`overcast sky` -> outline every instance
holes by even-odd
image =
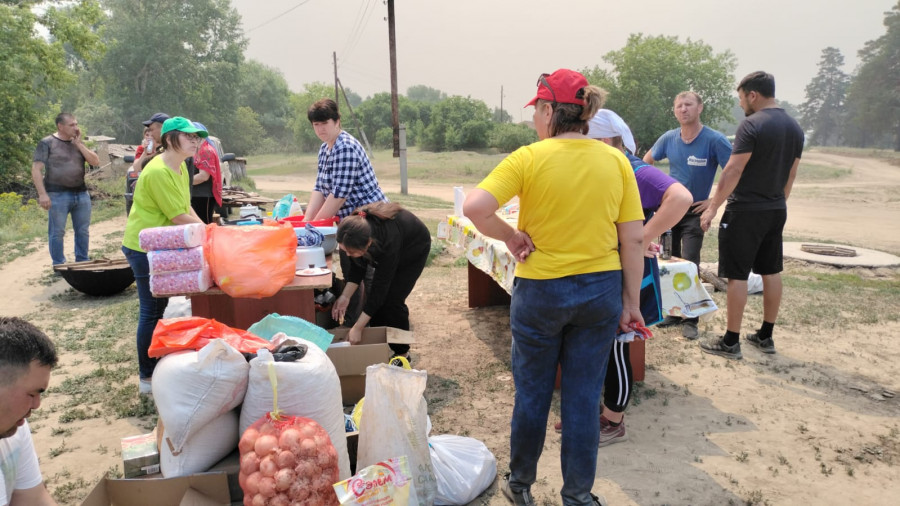
[[[798,104],[805,100],[805,87],[815,74],[823,48],[836,46],[845,57],[845,71],[851,74],[858,64],[857,52],[866,42],[885,34],[884,15],[898,0],[756,0],[752,2],[724,2],[720,0],[634,0],[619,2],[596,0],[448,0],[395,1],[399,93],[404,94],[409,86],[423,84],[453,95],[469,96],[485,101],[490,108],[498,107],[503,86],[503,105],[515,120],[530,119],[531,110],[521,108],[534,95],[537,75],[563,67],[575,69],[601,64],[604,53],[622,48],[630,34],[661,35],[704,41],[717,53],[729,50],[737,57],[736,80],[753,71],[762,69],[775,75],[777,97]],[[381,0],[231,0],[242,17],[249,44],[246,56],[281,70],[293,91],[300,91],[307,82],[333,83],[332,51],[337,51],[338,74],[344,86],[364,97],[390,89],[387,14],[387,4]]]

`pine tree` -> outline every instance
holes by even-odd
[[[849,76],[841,70],[844,64],[844,58],[839,49],[832,47],[828,47],[823,50],[819,65],[817,74],[806,87],[806,101],[800,106],[801,122],[806,130],[811,130],[810,143],[814,145],[838,145],[842,139],[842,127],[846,112],[845,100],[850,81]]]

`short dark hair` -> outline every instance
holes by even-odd
[[[181,148],[181,145],[179,135],[181,132],[178,130],[172,130],[162,135],[161,142],[162,148],[166,150],[171,149],[176,150]]]
[[[19,376],[29,368],[31,363],[36,361],[42,366],[55,367],[59,361],[54,344],[45,334],[32,324],[22,319],[15,317],[0,317],[0,385],[7,385],[17,380]]]
[[[325,98],[327,99],[320,99],[311,105],[308,110],[308,119],[311,123],[316,122],[325,122],[329,120],[339,121],[341,116],[339,112],[337,103],[333,100]]]
[[[758,71],[747,75],[741,81],[737,88],[738,91],[743,91],[745,94],[754,91],[766,98],[771,98],[775,96],[775,80],[773,75],[762,71]]]
[[[58,125],[63,124],[68,121],[72,119],[74,119],[74,115],[70,113],[64,112],[62,112],[56,116],[55,120],[55,124]]]

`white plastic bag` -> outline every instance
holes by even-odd
[[[433,469],[437,482],[437,494],[435,498],[435,505],[463,505],[472,501],[492,484],[496,476],[497,468],[496,459],[490,450],[479,440],[455,435],[436,435],[428,438]]]
[[[427,372],[417,370],[409,370],[382,363],[368,366],[366,372],[365,402],[362,409],[357,456],[357,468],[361,469],[395,457],[404,456],[408,458],[409,466],[420,505],[430,506],[434,504],[437,488],[427,438],[428,423],[427,404],[423,396],[427,380]]]
[[[274,336],[272,341],[275,346],[288,343],[301,343],[308,347],[306,355],[300,360],[293,362],[275,362],[271,353],[265,349],[260,349],[257,357],[250,361],[249,383],[240,417],[240,434],[244,433],[248,427],[273,409],[274,399],[272,387],[269,377],[268,364],[273,363],[277,374],[278,394],[278,407],[283,415],[313,419],[327,431],[338,456],[339,477],[343,481],[351,476],[339,377],[330,359],[317,345],[304,339],[287,337],[281,332]]]
[[[175,453],[181,452],[185,442],[215,419],[239,406],[243,401],[247,387],[249,366],[241,353],[221,339],[214,339],[198,351],[187,351],[168,354],[161,359],[154,370],[153,381],[153,393],[159,416],[165,427],[164,445],[170,445]]]

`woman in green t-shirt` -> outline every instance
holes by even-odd
[[[168,302],[168,298],[155,298],[150,291],[148,255],[139,246],[139,232],[146,228],[197,223],[203,223],[191,207],[189,172],[185,163],[186,159],[196,154],[200,141],[208,135],[183,117],[173,117],[163,122],[161,144],[163,151],[148,162],[140,174],[134,192],[134,199],[125,230],[122,249],[134,273],[140,304],[137,332],[137,345],[140,377],[139,392],[143,394],[151,394],[151,378],[157,361],[148,357],[148,350],[157,321],[162,317]]]

